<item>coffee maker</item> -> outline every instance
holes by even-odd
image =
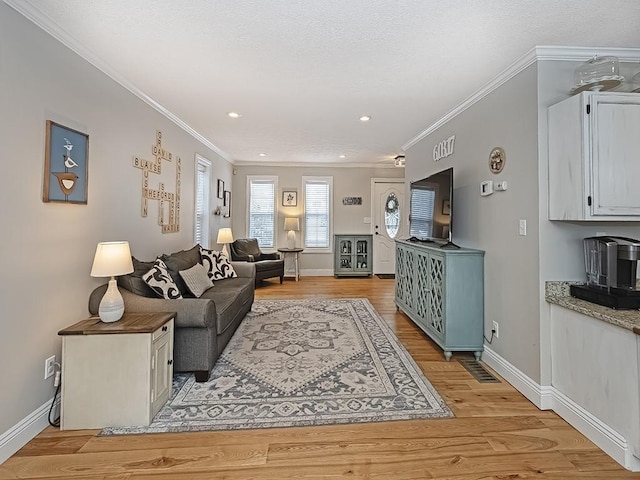
[[[637,266],[640,259],[640,240],[623,237],[609,236],[596,236],[583,239],[584,254],[587,280],[586,285],[572,285],[570,291],[572,296],[612,308],[621,309],[635,309],[640,308],[640,290],[637,283]]]

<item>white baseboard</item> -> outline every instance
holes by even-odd
[[[19,422],[7,431],[0,435],[0,465],[4,462],[43,430],[49,425],[48,420],[48,415],[52,400],[49,400],[33,412]],[[54,411],[59,409],[60,400],[58,399],[54,407]]]
[[[595,444],[625,468],[632,471],[640,471],[640,459],[633,455],[625,438],[606,424],[552,386],[540,386],[534,381],[491,349],[485,346],[482,358],[484,362],[500,375],[540,409],[544,410],[551,409]]]
[[[535,405],[542,410],[552,409],[548,393],[542,387],[491,349],[485,345],[482,360],[506,380]]]
[[[334,274],[334,270],[332,269],[301,269],[300,274],[301,278],[303,276],[333,276]]]

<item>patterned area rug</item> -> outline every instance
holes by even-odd
[[[368,300],[358,299],[289,300],[257,300],[216,364],[208,382],[198,384],[191,374],[175,374],[171,398],[148,427],[120,428],[105,428],[100,435],[281,427],[449,417],[453,415],[442,399]]]

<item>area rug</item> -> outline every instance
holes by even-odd
[[[351,299],[287,300],[260,300],[255,302],[251,311],[243,321],[217,362],[207,382],[197,383],[191,374],[174,375],[173,395],[148,427],[105,428],[100,435],[284,427],[449,417],[453,414],[387,325],[366,298]]]

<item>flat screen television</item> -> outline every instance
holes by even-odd
[[[440,243],[451,243],[452,235],[453,201],[453,168],[451,167],[414,182],[410,184],[410,240],[433,241]]]

